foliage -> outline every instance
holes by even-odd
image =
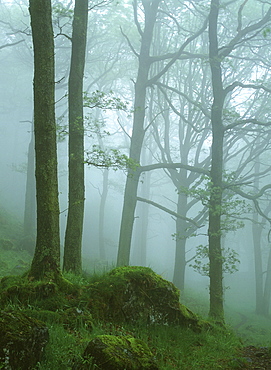
[[[99,145],[93,145],[92,150],[86,153],[87,159],[86,157],[85,163],[98,167],[116,170],[121,169],[126,169],[131,168],[129,169],[135,170],[140,165],[126,155],[122,153],[117,149],[109,149],[103,150]]]
[[[102,91],[97,90],[89,94],[86,92],[84,92],[84,107],[87,108],[93,109],[94,108],[99,108],[103,110],[120,110],[127,111],[128,109],[128,102],[125,102],[121,100],[121,98],[115,96],[113,91],[112,90],[107,93]]]
[[[233,186],[235,178],[235,173],[228,173],[224,172],[224,188],[223,194],[222,207],[216,210],[218,212],[222,214],[222,219],[221,232],[235,231],[240,228],[244,227],[244,223],[241,218],[246,214],[251,212],[251,208],[244,199],[240,199],[234,192],[234,186]],[[214,192],[218,191],[218,189],[214,188],[208,176],[203,175],[200,180],[201,186],[198,186],[198,182],[189,189],[185,187],[180,187],[179,191],[187,196],[200,200],[205,207],[209,207],[209,202],[211,191]],[[231,184],[232,191],[226,188]]]
[[[209,253],[208,246],[206,246],[200,245],[196,247],[196,254],[193,263],[189,265],[197,272],[204,276],[209,276],[209,263],[204,261],[208,260]],[[234,250],[230,248],[223,248],[222,253],[223,251],[223,273],[229,273],[231,274],[238,271],[238,263],[239,265],[240,261],[238,258],[238,253]]]

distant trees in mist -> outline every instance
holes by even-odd
[[[120,171],[117,180],[121,187],[117,212],[120,216],[119,237],[115,261],[118,266],[127,265],[131,262],[131,251],[136,248],[139,263],[148,264],[148,241],[151,225],[149,217],[151,208],[163,211],[165,219],[172,217],[175,224],[171,234],[175,241],[173,281],[182,291],[185,287],[186,268],[192,265],[210,277],[210,316],[219,321],[224,321],[223,294],[223,278],[225,271],[234,271],[238,262],[235,251],[227,243],[227,232],[236,231],[245,224],[251,226],[251,242],[254,246],[256,292],[256,312],[267,315],[269,311],[271,284],[271,256],[264,262],[261,245],[270,223],[270,123],[270,32],[271,6],[260,1],[175,1],[147,0],[128,2],[103,1],[99,3],[77,0],[74,5],[85,7],[78,16],[72,2],[52,2],[56,68],[55,80],[57,131],[64,141],[69,140],[69,188],[64,190],[69,194],[68,215],[64,246],[64,270],[81,272],[81,242],[83,234],[84,204],[89,204],[85,193],[84,166],[95,163],[87,158],[98,145],[101,161],[110,149],[117,150]],[[100,209],[96,210],[99,228],[100,257],[107,260],[108,252],[105,244],[108,216],[114,214],[107,206],[113,178],[109,160],[99,164],[99,155],[95,164],[104,173],[100,193],[101,198]],[[12,13],[20,20],[22,9],[26,11],[27,1],[18,6],[15,1],[4,8],[12,20],[0,24],[6,35],[5,48],[21,54],[27,47],[31,28],[13,27]],[[83,102],[83,92],[89,93],[102,92],[92,106]],[[52,187],[44,181],[39,184],[37,171],[37,200],[40,187]],[[36,254],[39,247],[40,234],[45,232],[38,228]],[[80,17],[79,25],[77,38],[75,24]],[[88,27],[86,9],[88,4]],[[35,115],[35,126],[39,118]],[[208,262],[203,261],[204,256],[208,258]]]

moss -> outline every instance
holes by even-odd
[[[194,327],[199,331],[198,318],[193,313],[179,303],[179,291],[174,285],[155,273],[150,268],[134,266],[129,267],[121,267],[114,269],[109,273],[103,276],[100,280],[86,287],[84,296],[88,301],[88,307],[96,318],[123,322],[136,323],[140,322],[144,324],[177,324]]]
[[[57,282],[49,280],[35,281],[29,281],[28,273],[23,276],[11,276],[2,278],[0,285],[0,306],[3,307],[8,304],[18,304],[22,307],[26,307],[30,305],[41,309],[53,311],[59,310],[70,306],[77,305],[79,300],[80,290],[75,286],[63,278],[59,278]]]
[[[142,341],[133,337],[123,336],[99,335],[89,343],[84,353],[84,357],[88,357],[90,356],[94,358],[94,362],[102,369],[110,370],[111,369],[118,370],[124,369],[128,370],[145,369],[153,370],[158,369],[153,355],[145,342]]]
[[[0,344],[0,366],[9,369],[30,369],[35,368],[35,366],[41,359],[42,354],[49,338],[48,330],[45,324],[35,319],[31,318],[20,312],[14,311],[1,311],[0,320],[0,329],[1,333]]]

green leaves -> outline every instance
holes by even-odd
[[[196,247],[196,254],[193,263],[189,265],[191,267],[197,272],[203,276],[209,276],[209,262],[207,262],[209,255],[209,250],[207,245],[200,245]],[[223,268],[223,273],[227,273],[231,274],[238,271],[238,266],[240,263],[239,256],[237,252],[230,248],[223,248],[222,251],[223,256],[222,256]]]
[[[105,110],[120,110],[127,111],[128,109],[128,102],[123,102],[120,98],[115,96],[113,92],[114,91],[108,91],[110,92],[106,93],[102,91],[96,90],[89,95],[86,91],[84,94],[84,107],[91,108],[99,108]]]
[[[88,158],[84,161],[89,165],[92,165],[98,167],[109,169],[110,168],[114,170],[131,168],[129,169],[135,170],[139,165],[134,161],[124,154],[117,149],[109,149],[103,150],[99,145],[93,145],[92,150],[86,153]]]

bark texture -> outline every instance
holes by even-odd
[[[83,81],[85,62],[86,43],[88,15],[88,0],[75,0],[72,40],[72,50],[70,71],[69,78],[69,174],[69,202],[67,222],[65,237],[63,268],[66,271],[70,271],[76,273],[80,273],[82,269],[82,264],[81,257],[84,209],[85,188],[84,181],[84,130],[83,107]]]
[[[57,167],[56,129],[55,116],[55,92],[54,69],[54,42],[51,15],[51,1],[35,0],[30,0],[29,5],[33,41],[34,55],[34,124],[36,164],[35,168],[36,182],[37,212],[37,236],[35,254],[32,262],[30,274],[34,279],[53,278],[57,278],[60,274],[60,250],[59,227],[59,213]]]

